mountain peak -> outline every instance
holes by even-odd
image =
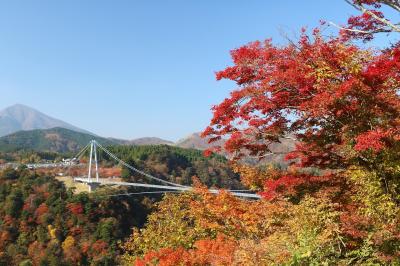
[[[60,127],[80,132],[87,133],[91,133],[67,123],[58,119],[49,116],[33,108],[23,104],[18,103],[3,109],[0,113],[0,136],[8,135],[21,130],[47,129],[56,127]]]
[[[10,106],[5,109],[14,108],[22,108],[31,109],[35,109],[31,107],[20,103],[16,103],[16,104]]]

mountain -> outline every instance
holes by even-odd
[[[282,138],[279,143],[275,143],[270,146],[273,154],[265,156],[260,162],[258,159],[248,157],[241,160],[244,162],[251,164],[278,164],[282,166],[288,165],[288,162],[284,160],[285,155],[289,152],[294,150],[296,142],[291,136],[287,138]],[[211,144],[208,143],[207,139],[201,138],[200,133],[194,133],[189,136],[176,142],[175,145],[179,147],[186,148],[201,150],[205,150],[213,146],[220,145],[224,145],[224,140],[220,140]],[[221,155],[224,155],[228,157],[227,154],[222,152]]]
[[[104,138],[96,136],[89,132],[57,119],[51,117],[25,105],[17,104],[0,111],[0,151],[12,151],[22,149],[41,151],[64,152],[73,152],[86,145],[91,139],[95,139],[105,145],[131,145],[135,146],[152,145],[167,145],[190,149],[204,150],[216,145],[223,145],[224,139],[210,145],[206,139],[200,137],[200,133],[194,133],[187,137],[180,140],[175,143],[170,141],[155,137],[145,137],[131,140],[127,140],[111,138]],[[281,142],[273,145],[272,150],[278,154],[268,156],[261,162],[279,163],[283,162],[284,153],[294,149],[295,141],[288,139],[282,139]],[[255,160],[249,159],[249,163]]]
[[[290,163],[284,159],[287,153],[291,152],[295,149],[296,141],[295,139],[290,136],[287,138],[281,138],[279,143],[275,143],[271,144],[270,148],[273,153],[273,154],[265,156],[261,161],[255,160],[248,160],[247,162],[255,164],[271,164],[280,165],[285,167]]]
[[[88,134],[93,134],[89,132],[57,119],[51,117],[39,111],[27,106],[21,104],[17,104],[0,111],[0,136],[3,136],[14,133],[21,130],[48,129],[58,127],[69,129],[71,130]]]
[[[120,139],[110,138],[108,139],[120,145],[132,145],[136,146],[149,145],[173,145],[175,144],[171,141],[170,141],[155,137],[142,137],[144,138],[139,138],[131,140],[124,140]]]
[[[140,138],[129,141],[129,144],[132,145],[163,145],[161,144],[169,145],[173,145],[175,144],[171,141],[170,141],[155,137],[142,137],[144,138]]]
[[[219,145],[223,143],[223,141],[219,141],[211,144],[208,143],[207,139],[201,137],[200,134],[202,133],[193,133],[187,137],[180,140],[175,143],[176,146],[184,148],[188,148],[201,150],[205,150],[213,146]]]
[[[5,152],[27,149],[26,150],[57,152],[74,152],[78,151],[89,143],[93,138],[104,145],[111,145],[116,143],[109,139],[98,137],[85,133],[77,132],[72,130],[56,127],[58,128],[46,129],[40,129],[25,131],[20,131],[6,136],[0,137],[0,151]]]

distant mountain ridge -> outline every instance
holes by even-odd
[[[64,128],[56,127],[57,128],[45,129],[23,130],[4,136],[0,137],[0,152],[6,152],[26,149],[27,150],[58,152],[74,152],[85,146],[90,140],[95,139],[103,145],[131,145],[135,146],[152,145],[164,145],[175,146],[188,149],[192,149],[203,150],[207,148],[207,142],[201,139],[198,132],[176,143],[156,137],[147,137],[130,140],[126,140],[111,138],[107,138],[96,136],[90,134],[79,132]]]
[[[145,145],[167,145],[190,149],[204,150],[217,145],[223,145],[224,141],[222,140],[209,144],[207,139],[202,138],[199,132],[194,133],[174,143],[174,142],[155,137],[146,137],[130,140],[126,140],[114,138],[106,138],[97,136],[90,132],[44,114],[30,107],[21,104],[17,104],[0,111],[0,151],[11,151],[23,149],[41,151],[64,152],[74,152],[85,146],[90,140],[95,139],[104,145],[134,145],[138,146]],[[284,154],[294,149],[295,141],[288,139],[282,139],[280,143],[272,145],[272,151],[278,153],[266,157],[264,161],[276,163],[283,162]]]
[[[14,133],[23,130],[48,129],[58,127],[69,129],[75,131],[93,135],[93,133],[77,127],[65,122],[55,118],[49,116],[33,108],[20,104],[16,104],[0,111],[0,137]]]
[[[127,145],[136,146],[159,145],[165,145],[188,149],[203,150],[211,146],[207,141],[201,138],[199,133],[195,133],[186,138],[181,140],[176,143],[157,138],[142,138],[130,141],[108,138],[104,138],[63,128],[53,128],[51,129],[39,129],[27,131],[20,131],[6,136],[0,137],[0,152],[12,152],[22,150],[30,150],[44,152],[55,152],[59,153],[74,152],[78,151],[88,144],[93,138],[105,146],[112,145]],[[243,162],[251,164],[278,164],[284,166],[288,164],[284,159],[286,153],[294,150],[295,141],[290,139],[281,139],[281,143],[277,143],[271,146],[272,151],[278,153],[267,156],[260,161],[250,158],[243,159]],[[219,145],[224,145],[221,140]],[[225,157],[227,154],[221,153]]]
[[[124,140],[120,139],[110,138],[109,139],[121,145],[138,145],[136,146],[145,145],[174,145],[174,142],[167,140],[162,139],[157,137],[141,137],[143,138],[139,138],[131,140]]]

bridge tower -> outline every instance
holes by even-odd
[[[98,161],[97,156],[97,147],[96,142],[95,140],[91,140],[90,145],[89,165],[88,171],[88,175],[87,177],[88,181],[89,191],[90,192],[96,188],[98,187],[99,183]],[[92,180],[92,173],[93,163],[95,166],[95,174],[96,180],[94,183]]]

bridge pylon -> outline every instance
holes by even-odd
[[[88,183],[91,183],[92,181],[92,166],[94,162],[95,168],[95,172],[96,182],[99,182],[98,162],[97,151],[97,147],[96,142],[95,140],[91,140],[90,145],[89,165],[88,169],[88,173],[87,180],[88,178]]]

